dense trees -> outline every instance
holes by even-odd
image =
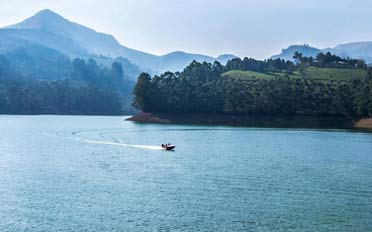
[[[111,68],[106,68],[100,67],[93,58],[86,61],[82,59],[76,59],[72,62],[70,73],[62,80],[46,81],[35,81],[29,77],[25,77],[12,69],[10,64],[4,56],[0,56],[0,114],[87,114],[110,115],[115,115],[123,113],[123,103],[130,102],[130,96],[125,96],[125,91],[127,83],[124,79],[124,73],[122,65],[118,62],[114,62]]]
[[[37,82],[25,85],[24,83],[13,82],[5,84],[0,82],[0,113],[3,114],[81,114],[104,115],[119,115],[122,111],[121,104],[119,96],[117,92],[99,89],[93,86],[73,87],[69,81],[56,81],[52,82]]]
[[[293,57],[298,65],[303,66],[303,65],[319,67],[323,67],[354,68],[361,68],[366,69],[367,67],[364,60],[359,59],[343,58],[340,57],[330,53],[331,52],[323,53],[319,53],[315,58],[311,57],[306,57],[304,56],[300,53],[296,52]]]
[[[325,115],[349,117],[350,118],[372,116],[372,72],[364,79],[351,79],[347,82],[334,80],[326,81],[319,81],[308,78],[289,78],[299,71],[308,66],[348,68],[366,68],[364,61],[340,58],[329,53],[320,54],[316,57],[305,57],[300,53],[295,53],[296,63],[279,59],[270,59],[262,61],[249,58],[240,59],[235,57],[224,66],[217,62],[211,63],[201,63],[194,61],[181,72],[168,72],[152,78],[146,73],[141,74],[134,89],[134,106],[140,110],[157,112],[218,113],[253,115],[314,115],[321,116]],[[6,57],[0,55],[0,113],[21,114],[117,114],[122,113],[126,103],[128,110],[133,86],[125,77],[125,71],[120,60],[113,61],[110,66],[101,66],[93,59],[75,59],[69,65],[69,72],[63,80],[44,79],[44,81],[34,81],[28,76],[21,75],[17,70],[13,70]],[[236,79],[228,77],[221,74],[231,70],[253,71],[264,73],[280,74],[277,78],[267,79],[262,78],[242,79]]]
[[[352,79],[348,82],[338,82],[332,81],[324,82],[308,79],[293,79],[283,76],[269,80],[263,79],[246,80],[226,77],[221,75],[224,71],[233,69],[246,70],[264,70],[269,73],[272,69],[287,71],[294,69],[294,65],[280,60],[274,60],[258,61],[246,58],[242,60],[237,58],[228,62],[226,66],[222,66],[217,62],[213,64],[193,62],[182,72],[174,73],[168,72],[152,78],[147,74],[143,73],[139,78],[134,93],[135,97],[134,104],[139,110],[154,112],[189,113],[222,113],[252,115],[286,116],[295,115],[330,116],[337,116],[353,118],[372,116],[372,72],[364,80]],[[299,54],[298,59],[305,59]]]
[[[124,89],[124,73],[123,68],[120,62],[114,61],[111,66],[111,69],[105,68],[100,67],[94,59],[88,59],[87,61],[78,58],[73,60],[72,65],[72,71],[70,75],[70,78],[75,81],[85,82],[87,84],[95,86],[99,88],[114,89],[121,91]]]
[[[151,106],[150,105],[146,105],[151,102],[150,96],[151,98],[151,93],[149,92],[151,89],[151,79],[150,75],[146,73],[143,73],[139,76],[138,81],[134,89],[134,95],[135,97],[134,102],[134,106],[140,109],[147,109]]]
[[[240,70],[245,71],[247,70],[259,72],[285,72],[290,73],[295,70],[294,69],[294,63],[290,61],[286,61],[279,58],[275,59],[269,59],[264,61],[256,60],[252,58],[247,58],[247,57],[242,60],[239,58],[235,58],[227,62],[226,66],[224,68],[225,71],[234,70]]]

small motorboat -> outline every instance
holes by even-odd
[[[169,144],[162,144],[161,147],[165,150],[169,151],[174,150],[176,146],[168,143]]]

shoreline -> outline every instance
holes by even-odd
[[[346,118],[338,117],[326,117],[304,116],[288,116],[284,117],[262,116],[233,115],[223,114],[179,114],[163,113],[141,112],[125,120],[140,123],[149,123],[172,124],[184,124],[207,125],[219,125],[232,126],[255,127],[286,128],[320,129],[344,129],[367,130],[372,130],[372,118],[355,121]]]
[[[361,119],[356,122],[355,121],[354,128],[359,129],[367,129],[372,130],[372,118],[365,118]]]

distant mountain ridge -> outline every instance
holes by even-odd
[[[48,54],[52,54],[53,59],[49,59],[53,66],[58,66],[58,62],[67,58],[95,58],[105,56],[110,60],[115,60],[118,56],[123,61],[130,70],[139,70],[148,72],[152,74],[158,74],[167,71],[180,71],[194,60],[201,62],[205,61],[210,62],[218,61],[223,64],[236,56],[228,54],[212,57],[200,54],[193,54],[180,51],[176,51],[165,55],[159,56],[129,48],[120,44],[112,35],[99,32],[92,29],[71,21],[50,10],[46,9],[41,11],[19,23],[8,26],[0,29],[0,54],[8,54],[12,59],[16,59],[15,63],[19,65],[28,64],[27,73],[32,73],[32,66],[37,67],[39,71],[46,63]],[[341,44],[331,48],[320,49],[306,45],[292,45],[287,48],[282,50],[280,54],[272,56],[271,58],[279,58],[289,60],[293,60],[293,55],[296,50],[307,56],[315,56],[320,52],[324,52],[329,51],[343,57],[361,58],[367,61],[367,63],[372,63],[372,42],[352,42],[354,43]],[[109,64],[103,59],[98,59],[104,64]],[[40,59],[39,63],[31,59]],[[25,57],[20,56],[25,54],[29,55]],[[44,74],[48,75],[49,71]],[[25,60],[28,56],[29,60]]]
[[[305,56],[311,56],[315,57],[318,53],[323,52],[330,52],[341,57],[347,57],[359,59],[364,59],[368,63],[372,63],[372,41],[367,41],[365,42],[354,42],[342,44],[338,45],[333,48],[327,48],[321,49],[309,46],[305,44],[303,45],[292,45],[287,48],[283,49],[280,54],[272,56],[271,58],[279,58],[287,60],[293,60],[293,54],[297,51],[301,53]]]
[[[305,56],[310,56],[314,57],[321,52],[321,50],[317,48],[304,44],[305,45],[292,45],[287,48],[283,49],[282,50],[280,54],[272,56],[273,59],[280,58],[286,60],[293,60],[293,56],[296,51],[301,53]]]
[[[73,57],[88,57],[92,55],[97,56],[101,55],[111,57],[122,57],[127,59],[132,63],[139,67],[144,71],[148,71],[154,73],[160,73],[166,71],[180,71],[189,64],[192,60],[212,62],[216,60],[224,62],[236,56],[230,55],[223,55],[217,58],[198,54],[191,54],[183,52],[175,52],[167,54],[163,56],[159,56],[136,50],[123,46],[111,35],[99,32],[74,22],[69,21],[53,11],[47,9],[39,12],[33,16],[19,23],[0,29],[1,39],[0,52],[8,52],[14,50],[13,48],[26,47],[30,44],[35,44],[54,49],[63,54]]]
[[[360,58],[365,60],[368,63],[372,63],[372,41],[366,41],[364,42],[354,42],[337,45],[337,46],[330,50],[333,53],[339,56],[346,57]],[[324,49],[327,50],[329,49]]]

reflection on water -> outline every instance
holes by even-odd
[[[264,129],[212,126],[144,125],[124,121],[124,117],[18,116],[0,116],[0,231],[82,231],[138,231],[159,230],[244,231],[248,230],[269,231],[372,231],[372,177],[372,134],[343,131]],[[161,151],[160,144],[169,142],[177,145],[177,151],[170,153]]]

